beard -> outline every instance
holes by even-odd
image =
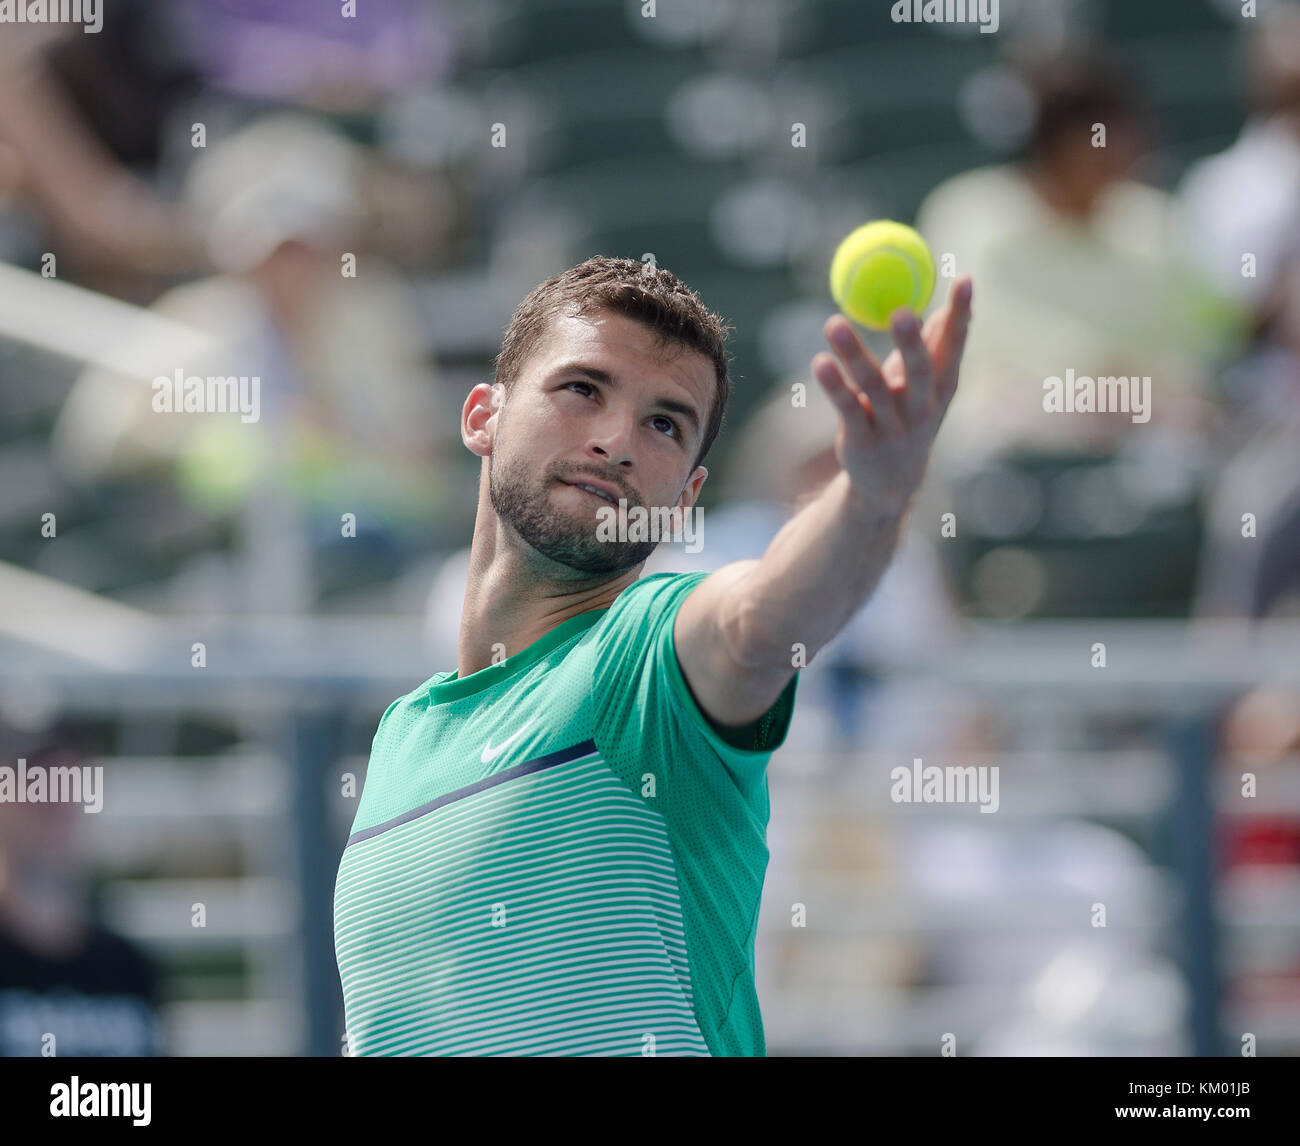
[[[658,545],[655,541],[635,541],[602,540],[597,537],[599,503],[565,493],[558,477],[540,475],[524,464],[508,458],[498,463],[499,449],[489,456],[489,499],[498,517],[509,525],[536,551],[553,562],[591,576],[618,574],[645,561]],[[559,504],[561,498],[572,500],[572,506]],[[582,475],[573,473],[570,480],[582,481]],[[628,498],[629,509],[638,503]],[[618,505],[608,503],[610,509],[617,511]]]

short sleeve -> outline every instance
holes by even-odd
[[[399,697],[392,702],[381,716],[377,724],[375,733],[372,739],[372,749],[378,743],[380,736],[384,731],[386,725],[393,713],[408,697],[404,695]]]
[[[797,672],[770,709],[752,724],[739,728],[721,730],[713,724],[695,700],[678,663],[672,630],[680,604],[709,573],[660,573],[634,583],[618,597],[597,631],[593,683],[597,735],[607,743],[652,756],[659,753],[669,771],[692,759],[711,757],[720,760],[734,775],[750,779],[762,772],[768,758],[784,741],[791,720],[798,679]]]

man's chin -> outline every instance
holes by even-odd
[[[643,562],[650,555],[638,546],[597,542],[590,544],[557,546],[551,547],[551,552],[543,552],[549,559],[576,571],[590,575],[616,575]]]
[[[639,563],[645,558],[633,553],[611,552],[603,546],[599,553],[586,552],[567,562],[570,568],[592,575],[616,575]]]

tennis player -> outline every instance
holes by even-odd
[[[352,1055],[765,1055],[765,1040],[754,980],[754,939],[766,866],[767,762],[788,731],[800,667],[862,607],[889,562],[955,385],[971,312],[968,276],[923,326],[899,310],[890,327],[897,345],[881,366],[842,315],[829,318],[823,331],[834,352],[815,355],[811,370],[839,411],[836,477],[786,524],[761,557],[701,573],[637,576],[656,542],[610,538],[601,510],[694,506],[708,471],[701,465],[722,424],[729,386],[724,326],[674,274],[626,259],[595,257],[536,287],[516,309],[496,361],[494,383],[474,386],[462,408],[461,439],[483,464],[455,671],[441,671],[387,708],[375,734],[365,784],[335,890],[335,944],[345,1003],[347,1047]]]

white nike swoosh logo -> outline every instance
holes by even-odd
[[[485,764],[489,763],[504,750],[525,731],[535,721],[536,716],[510,737],[495,747],[491,745],[490,739],[483,749],[481,755],[481,762]]]

